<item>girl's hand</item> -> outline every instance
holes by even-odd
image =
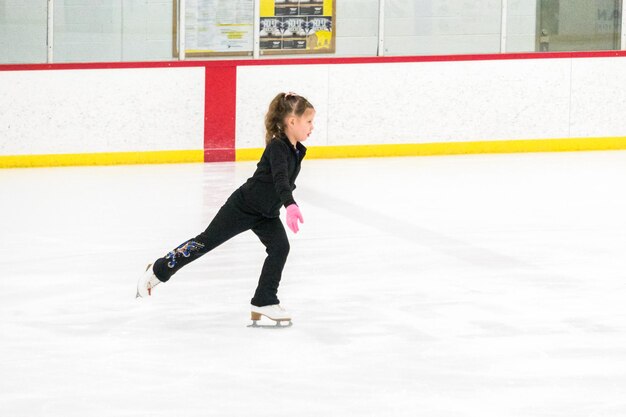
[[[298,221],[303,224],[303,218],[299,208],[296,204],[291,204],[286,208],[287,216],[287,224],[290,229],[295,233],[299,232]]]

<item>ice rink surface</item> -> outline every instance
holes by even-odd
[[[340,160],[304,160],[295,195],[306,221],[297,236],[290,232],[291,250],[278,296],[294,316],[294,327],[279,330],[249,329],[249,303],[266,253],[253,233],[242,234],[180,271],[171,281],[158,287],[151,299],[134,300],[136,280],[150,262],[202,231],[230,193],[252,174],[256,163],[230,163],[0,170],[0,388],[0,417],[220,416],[281,416],[570,417],[626,417],[626,152],[593,152]]]

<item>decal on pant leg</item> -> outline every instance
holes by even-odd
[[[166,265],[170,268],[174,268],[177,263],[177,259],[181,256],[186,258],[190,257],[191,253],[200,250],[205,246],[202,244],[191,240],[184,243],[178,247],[174,250],[168,253],[165,258],[169,261]]]

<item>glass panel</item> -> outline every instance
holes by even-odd
[[[386,55],[419,55],[442,54],[492,53],[500,53],[501,9],[501,0],[479,0],[471,1],[449,0],[387,0],[385,7],[385,31],[384,38]]]
[[[13,63],[45,63],[47,59],[47,2],[39,0],[1,0],[0,5],[0,63],[4,64]]]
[[[535,52],[535,38],[537,22],[537,4],[536,0],[520,1],[509,1],[507,6],[506,45],[506,52]]]
[[[123,0],[122,17],[122,61],[131,61],[173,60],[175,56],[175,34],[174,29],[177,25],[175,21],[176,17],[176,6],[177,0]]]
[[[578,51],[601,50],[613,50],[620,49],[621,18],[622,0],[539,0],[538,23],[536,31],[536,51]]]
[[[336,0],[336,51],[335,56],[376,56],[378,48],[378,21],[379,7],[378,0],[358,0],[346,1]]]
[[[102,0],[94,4],[93,0],[54,0],[54,62],[105,62],[159,60],[173,60],[174,0]]]

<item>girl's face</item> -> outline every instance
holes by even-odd
[[[301,142],[306,140],[312,132],[314,128],[313,122],[315,115],[315,109],[308,108],[301,116],[292,115],[287,117],[286,122],[286,134],[292,143]]]

